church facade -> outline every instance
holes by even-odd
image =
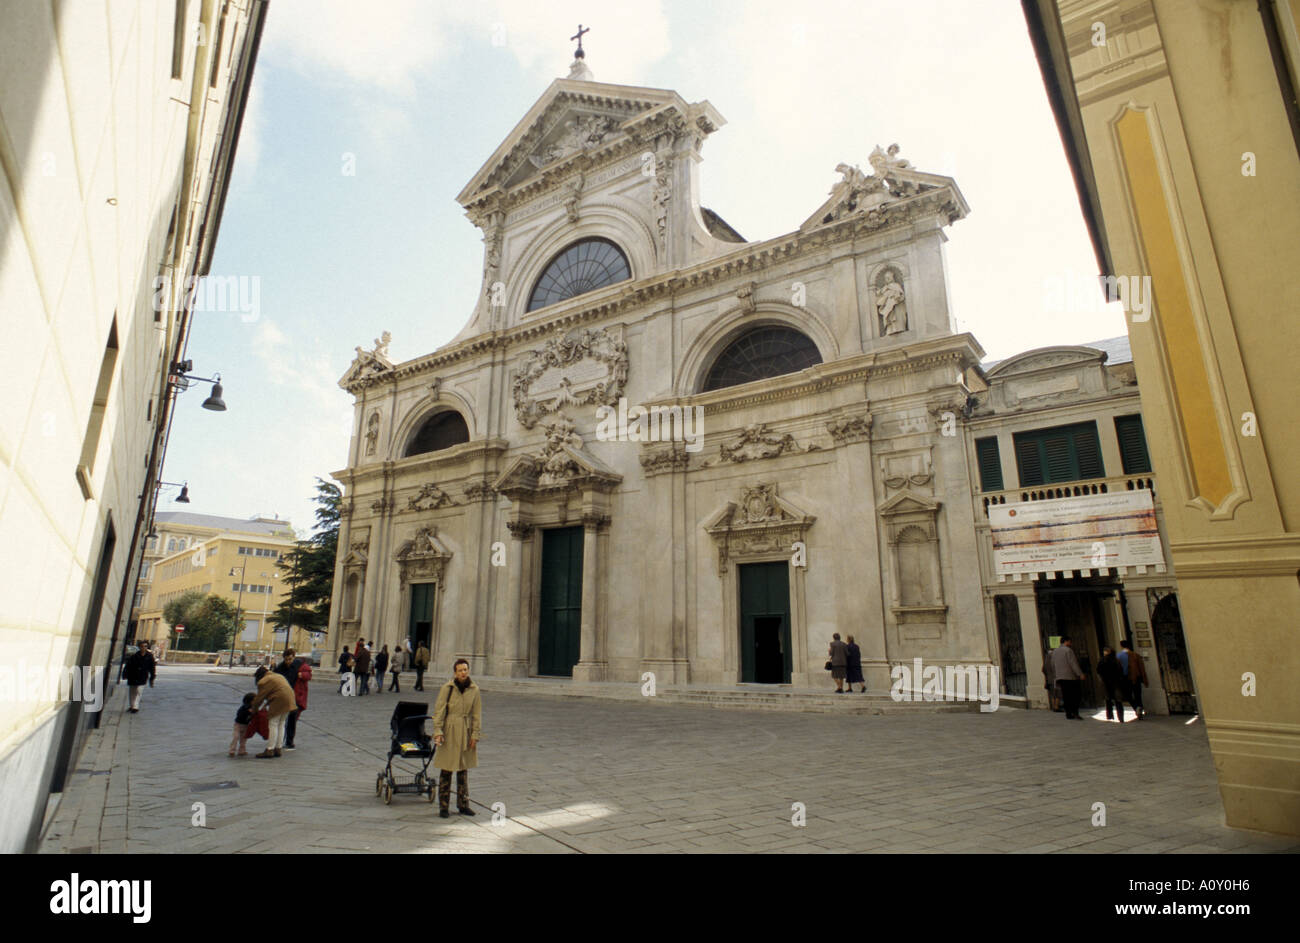
[[[708,102],[689,103],[672,91],[597,83],[579,58],[568,77],[554,82],[457,197],[485,239],[482,292],[469,323],[452,342],[431,354],[396,364],[389,358],[387,333],[358,354],[340,383],[356,400],[349,467],[334,474],[345,488],[330,637],[336,650],[358,639],[428,641],[437,670],[464,656],[476,674],[635,682],[648,670],[662,683],[826,685],[825,656],[833,632],[856,637],[870,689],[889,690],[891,664],[997,665],[1001,656],[990,600],[988,536],[968,424],[988,387],[976,339],[955,329],[945,281],[944,230],[969,212],[954,180],[915,169],[893,146],[870,154],[870,173],[844,163],[828,198],[794,232],[750,243],[700,202],[697,171],[703,144],[725,121]],[[1038,625],[1022,627],[1030,648]]]

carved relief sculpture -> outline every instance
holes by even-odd
[[[779,435],[767,431],[766,423],[757,423],[747,426],[733,442],[720,446],[719,462],[742,462],[755,459],[771,458],[786,453],[797,453],[801,450],[790,433]],[[815,451],[817,447],[811,446],[801,451]]]
[[[408,504],[408,510],[432,510],[457,503],[449,495],[433,483],[425,483],[417,494],[410,498]]]
[[[512,390],[517,417],[525,428],[534,428],[542,418],[566,405],[615,405],[622,394],[628,375],[627,347],[618,334],[607,329],[585,329],[574,337],[552,338],[541,349],[532,351],[513,381]]]

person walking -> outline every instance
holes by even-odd
[[[296,709],[296,702],[293,690],[281,674],[269,670],[263,665],[256,670],[254,677],[257,684],[257,695],[249,709],[254,713],[264,702],[267,706],[269,724],[266,749],[255,758],[282,757],[286,719],[291,712]]]
[[[847,645],[842,641],[839,633],[833,633],[833,639],[829,647],[829,655],[832,677],[836,685],[836,693],[844,693],[843,686],[847,671]]]
[[[853,693],[853,684],[858,683],[862,685],[861,693],[866,693],[866,687],[861,666],[861,654],[860,647],[856,644],[854,635],[848,635],[846,647],[846,680],[849,693]]]
[[[1061,693],[1061,697],[1067,719],[1082,719],[1078,713],[1081,694],[1080,683],[1084,676],[1068,635],[1061,635],[1059,646],[1051,653],[1051,669]]]
[[[380,653],[374,658],[375,678],[375,693],[383,693],[386,672],[389,666],[390,657],[388,644],[385,644]]]
[[[344,646],[340,656],[338,668],[340,677],[339,690],[339,695],[351,696],[355,690],[355,679],[354,670],[355,659],[349,651],[348,646]]]
[[[251,692],[245,694],[235,719],[232,739],[228,753],[230,757],[247,755],[246,742],[251,733],[249,726],[253,718],[251,706],[255,695]]]
[[[449,817],[451,773],[456,772],[458,810],[460,814],[472,816],[476,814],[470,807],[467,770],[477,767],[477,744],[482,737],[481,704],[479,689],[469,676],[469,664],[463,657],[454,663],[454,677],[440,688],[433,715],[435,751],[433,765],[440,770],[438,793],[441,818]]]
[[[1098,665],[1097,672],[1101,679],[1105,688],[1106,710],[1107,721],[1113,718],[1112,705],[1118,714],[1119,723],[1124,723],[1124,709],[1123,705],[1125,686],[1125,681],[1121,665],[1114,652],[1110,647],[1104,647],[1102,657]]]
[[[1148,684],[1148,680],[1143,658],[1132,648],[1131,642],[1126,639],[1121,641],[1121,650],[1120,661],[1125,667],[1126,686],[1129,700],[1135,711],[1137,720],[1144,720],[1145,713],[1142,696],[1142,687]]]
[[[416,678],[414,690],[424,692],[423,683],[423,676],[430,662],[430,653],[428,648],[423,641],[421,641],[414,655],[414,665],[416,673]]]
[[[359,640],[356,652],[354,670],[360,685],[359,696],[368,695],[369,677],[371,666],[371,657],[369,649],[363,642]]]
[[[124,675],[129,688],[129,713],[138,713],[144,685],[154,686],[156,675],[156,663],[150,651],[150,642],[141,641],[136,652],[128,659],[124,671]]]
[[[1051,652],[1048,652],[1042,663],[1042,672],[1049,702],[1049,708],[1054,712],[1059,712],[1060,708],[1058,688],[1055,683],[1055,677],[1052,668]]]
[[[281,662],[274,670],[287,681],[291,689],[296,689],[300,671],[303,665],[303,660],[297,658],[295,650],[291,648],[285,648]],[[289,750],[295,749],[295,741],[297,722],[300,711],[295,707],[286,718],[285,728],[284,749]]]
[[[399,677],[401,671],[405,670],[407,663],[407,653],[405,647],[399,643],[397,649],[393,655],[390,664],[390,669],[392,677],[390,690],[395,692],[400,693]]]

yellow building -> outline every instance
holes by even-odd
[[[1296,353],[1300,348],[1300,215],[1300,112],[1295,101],[1300,75],[1300,0],[1198,0],[1022,0],[1026,16],[1109,291],[1125,301],[1154,469],[1159,475],[1171,556],[1177,570],[1185,632],[1228,825],[1300,835],[1300,580],[1300,427],[1294,419]]]
[[[259,651],[281,650],[286,642],[284,632],[275,632],[267,620],[282,600],[289,601],[289,591],[283,581],[282,558],[295,544],[295,535],[288,521],[260,517],[247,520],[186,512],[157,512],[153,529],[157,536],[149,538],[137,593],[136,640],[149,640],[165,650],[175,647],[176,637],[161,615],[167,603],[189,591],[218,594],[243,610],[245,624],[235,640],[236,650]],[[310,649],[310,634],[295,630],[291,644]]]
[[[39,676],[68,672],[98,672],[111,687],[130,629],[131,595],[154,501],[175,395],[188,383],[174,367],[186,354],[193,300],[186,287],[209,272],[266,10],[263,0],[237,4],[215,0],[82,4],[34,0],[0,4],[0,318],[0,569],[7,592],[0,593],[0,654],[5,665]],[[34,696],[0,702],[0,853],[32,850],[90,728],[103,712],[48,686]],[[200,362],[205,378],[221,366]]]

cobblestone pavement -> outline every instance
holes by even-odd
[[[101,729],[93,732],[46,835],[44,852],[820,852],[1267,852],[1300,850],[1294,840],[1226,828],[1204,729],[1184,718],[1152,717],[1140,723],[1067,722],[1061,715],[1038,711],[868,716],[731,711],[653,703],[497,693],[483,680],[485,737],[470,788],[477,817],[442,820],[424,798],[401,794],[386,806],[375,794],[375,779],[385,760],[394,694],[344,699],[330,683],[313,683],[309,709],[299,721],[298,748],[277,760],[226,757],[234,713],[252,678],[199,668],[163,667],[137,715],[125,714],[125,686],[116,688]],[[1098,802],[1105,804],[1106,826],[1092,825]],[[795,827],[796,802],[806,810],[806,826]],[[438,680],[431,675],[425,696],[433,704]],[[195,803],[203,803],[205,821],[196,826]]]

